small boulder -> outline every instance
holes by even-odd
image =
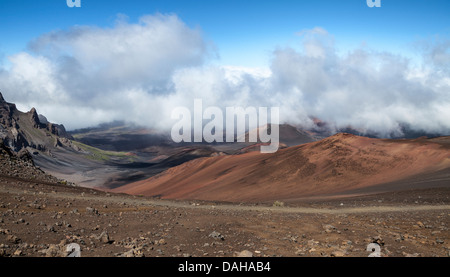
[[[210,236],[208,237],[211,237],[215,239],[221,240],[223,241],[225,239],[223,235],[218,232],[214,231],[208,235]]]
[[[105,231],[106,232],[102,232],[98,237],[97,235],[96,239],[105,244],[110,244],[114,242],[114,241],[110,239],[109,234]]]
[[[252,252],[247,250],[244,250],[240,252],[235,252],[235,257],[253,257],[253,253]]]

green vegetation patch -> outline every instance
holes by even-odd
[[[73,145],[74,144],[83,150],[89,153],[88,157],[93,160],[102,161],[109,161],[111,160],[120,158],[121,159],[125,159],[128,161],[133,162],[135,159],[134,155],[133,157],[129,152],[119,152],[102,150],[82,143],[77,141],[72,141]]]

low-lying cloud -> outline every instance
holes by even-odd
[[[217,106],[223,108],[230,106],[280,107],[280,121],[303,126],[308,128],[313,126],[311,118],[315,117],[325,121],[332,130],[349,127],[376,133],[381,136],[400,135],[405,124],[412,129],[450,135],[450,79],[449,75],[450,43],[446,40],[430,43],[421,48],[423,59],[419,66],[406,57],[367,48],[358,48],[344,55],[338,55],[333,36],[321,27],[299,32],[302,42],[298,49],[288,47],[274,49],[271,63],[267,69],[255,69],[212,65],[209,61],[217,55],[212,44],[206,41],[200,29],[188,27],[176,15],[157,15],[143,16],[137,24],[121,20],[113,28],[81,27],[45,34],[30,42],[29,50],[9,57],[10,67],[0,70],[0,89],[7,101],[16,102],[18,106],[27,109],[35,107],[51,121],[64,124],[69,129],[81,128],[115,120],[126,120],[158,129],[169,130],[172,126],[171,111],[178,106],[192,107],[195,98],[202,98],[204,106]]]

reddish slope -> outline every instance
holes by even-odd
[[[197,159],[170,169],[150,179],[126,185],[115,190],[117,192],[154,196],[158,195],[163,198],[178,199],[195,199],[225,201],[261,201],[284,200],[307,196],[336,193],[344,191],[398,180],[421,173],[437,171],[450,167],[450,148],[448,142],[449,138],[443,138],[444,143],[437,140],[388,140],[374,139],[345,134],[338,134],[320,141],[279,150],[273,154],[263,154],[256,152],[233,156],[226,156]]]

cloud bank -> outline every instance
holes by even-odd
[[[80,27],[45,34],[30,42],[29,50],[9,57],[11,67],[0,69],[0,90],[8,101],[17,103],[19,108],[35,107],[51,121],[64,124],[69,129],[81,128],[115,120],[124,120],[168,131],[174,123],[170,116],[173,109],[178,106],[192,107],[195,98],[202,98],[204,106],[217,106],[223,108],[230,106],[280,107],[280,121],[309,128],[313,126],[311,118],[315,117],[327,122],[330,129],[338,129],[350,126],[386,137],[393,135],[400,135],[405,124],[414,130],[450,135],[450,42],[446,40],[428,42],[421,47],[423,61],[419,66],[406,57],[362,47],[342,55],[337,54],[333,36],[321,28],[299,31],[301,42],[298,49],[286,47],[274,49],[271,63],[267,69],[256,69],[214,65],[210,62],[217,54],[213,45],[205,39],[200,29],[191,28],[176,16],[156,14],[142,17],[136,24],[121,20],[112,28]]]

